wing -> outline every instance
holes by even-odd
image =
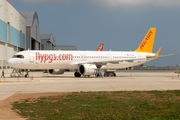
[[[109,63],[114,64],[119,64],[119,62],[132,62],[136,60],[144,60],[142,59],[125,59],[121,60],[114,60],[100,61],[96,61],[86,62],[88,61],[79,62],[78,65],[87,64],[92,64],[101,65],[105,65]]]

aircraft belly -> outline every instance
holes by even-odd
[[[67,65],[65,64],[39,64],[37,68],[38,69],[67,69]]]
[[[145,63],[146,62],[148,61],[146,60],[141,60],[141,61],[127,62],[121,62],[118,64],[108,64],[101,68],[104,69],[120,69],[134,66]]]

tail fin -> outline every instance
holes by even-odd
[[[156,28],[150,28],[148,32],[139,46],[134,52],[145,52],[152,53],[154,41],[156,30]]]
[[[103,49],[104,44],[102,42],[97,49],[96,51],[102,51]]]

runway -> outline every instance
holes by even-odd
[[[6,78],[1,78],[0,89],[0,100],[4,100],[14,94],[25,93],[39,93],[60,92],[70,92],[91,91],[129,91],[140,90],[138,91],[147,90],[145,91],[152,90],[179,90],[180,88],[180,77],[173,71],[163,70],[165,71],[136,71],[138,70],[128,71],[121,70],[116,72],[117,76],[118,77],[103,77],[97,78],[93,77],[87,78],[84,77],[80,78],[75,78],[74,76],[74,72],[65,72],[65,74],[56,76],[50,75],[52,76],[47,77],[43,77],[43,73],[41,72],[31,72],[29,76],[33,76],[33,81],[32,78],[14,78],[8,77],[11,75],[6,75],[5,74]]]

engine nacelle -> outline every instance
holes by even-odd
[[[95,75],[97,67],[95,66],[97,65],[91,64],[84,64],[79,67],[79,72],[83,75]]]
[[[66,69],[50,69],[49,72],[51,74],[64,74],[65,70]]]

